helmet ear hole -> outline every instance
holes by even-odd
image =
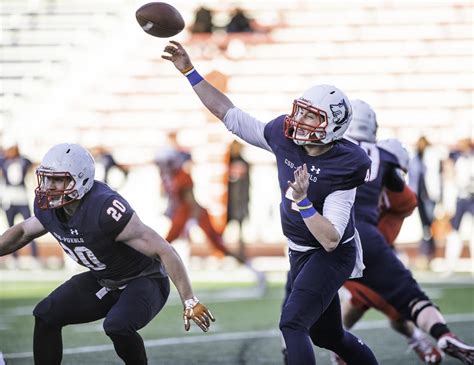
[[[337,126],[333,129],[333,133],[334,132],[338,131],[341,127],[342,126]]]
[[[89,179],[90,178],[87,178],[83,180],[82,185],[84,186],[88,183]]]

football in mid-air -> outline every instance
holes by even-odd
[[[179,33],[184,29],[185,23],[182,16],[176,8],[164,2],[151,2],[140,7],[136,12],[136,19],[144,31],[149,34],[156,37],[165,38],[171,37]]]

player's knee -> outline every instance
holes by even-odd
[[[311,340],[315,346],[322,348],[330,349],[337,348],[337,346],[342,340],[344,335],[344,331],[341,326],[341,328],[335,328],[330,330],[324,329],[326,330],[311,330],[310,335]]]
[[[284,336],[286,332],[287,333],[295,331],[307,331],[307,330],[304,325],[300,323],[294,318],[287,316],[282,316],[280,319],[279,326],[280,330]]]
[[[410,317],[412,321],[416,324],[419,316],[426,308],[438,308],[428,299],[415,299],[409,303]]]
[[[41,319],[44,324],[51,326],[56,326],[61,325],[56,317],[55,312],[53,309],[53,305],[52,301],[50,297],[46,297],[41,301],[37,304],[33,311],[33,315],[37,318]]]
[[[125,319],[119,318],[117,315],[112,317],[106,317],[103,323],[103,327],[105,332],[108,336],[114,335],[118,335],[127,336],[137,331]]]
[[[282,318],[281,317],[279,324],[279,328],[282,333],[288,329],[292,329],[292,327],[291,322]]]
[[[331,338],[323,336],[315,336],[317,337],[311,336],[311,339],[314,345],[318,347],[327,349],[331,349],[335,346],[334,345],[336,342]]]
[[[48,335],[53,331],[61,331],[61,326],[48,322],[42,318],[40,317],[35,317],[35,321],[34,334],[35,337],[41,337],[48,334]]]

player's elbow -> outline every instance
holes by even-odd
[[[223,109],[217,109],[213,111],[213,113],[219,120],[223,122],[226,114],[227,110]]]
[[[215,116],[220,120],[224,123],[224,119],[227,113],[233,106],[233,104],[231,103],[221,103],[223,104],[216,105],[215,109],[212,111]]]
[[[323,249],[324,247],[325,251],[330,252],[334,251],[337,247],[339,243],[339,241],[333,240],[329,240],[323,245]]]
[[[322,245],[323,247],[327,252],[331,252],[335,250],[338,246],[340,242],[341,238],[339,234],[335,229],[334,231],[329,234],[326,238],[325,242]]]

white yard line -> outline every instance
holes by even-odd
[[[357,330],[361,330],[380,329],[385,327],[388,328],[388,320],[379,320],[375,321],[358,322],[353,329]],[[474,321],[474,313],[468,313],[464,314],[455,314],[443,315],[449,325],[449,323],[469,322]]]
[[[144,341],[147,348],[156,347],[189,344],[204,343],[220,341],[227,341],[245,339],[252,339],[274,337],[279,337],[281,332],[273,328],[273,330],[240,332],[235,332],[216,334],[208,334],[204,336],[176,337]],[[113,351],[114,349],[112,344],[107,345],[85,346],[81,347],[69,348],[64,349],[64,354],[75,354],[96,352]],[[388,328],[387,320],[378,320],[359,323],[355,326],[355,330],[366,330]],[[467,314],[453,314],[444,316],[448,323],[463,322],[467,322],[474,321],[474,312]],[[32,358],[33,352],[23,352],[17,353],[3,354],[5,359]]]

